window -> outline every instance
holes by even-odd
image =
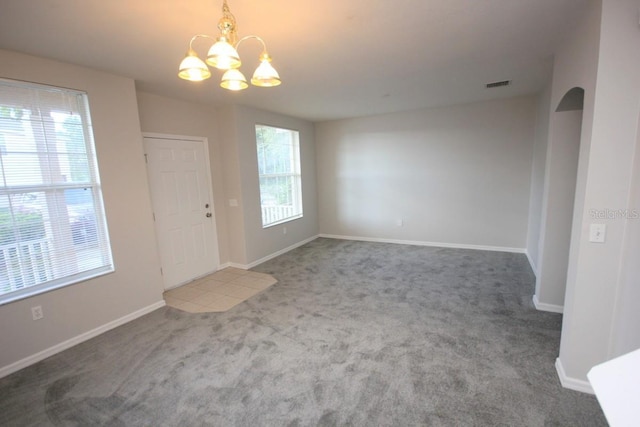
[[[113,266],[104,213],[87,98],[85,93],[72,90],[0,79],[0,207],[0,304],[43,292],[113,271]]]
[[[301,190],[301,173],[300,164],[299,133],[296,131],[261,125],[256,125],[256,133],[259,179],[262,216],[262,224],[263,228],[302,217],[303,213]]]

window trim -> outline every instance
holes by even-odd
[[[113,261],[110,266],[102,267],[87,271],[63,278],[31,286],[5,294],[0,296],[0,306],[56,290],[69,286],[78,284],[106,275],[116,272]]]
[[[78,113],[82,119],[82,124],[81,128],[84,140],[84,147],[86,151],[86,163],[90,174],[88,182],[75,182],[54,184],[50,183],[7,186],[3,188],[3,194],[8,195],[13,194],[54,190],[91,189],[93,196],[93,212],[95,216],[96,227],[100,230],[96,238],[100,245],[103,265],[21,288],[0,295],[0,306],[76,284],[82,283],[115,272],[115,266],[103,198],[98,159],[92,121],[89,95],[86,91],[47,84],[25,81],[16,79],[0,78],[1,82],[11,86],[24,88],[30,90],[58,91],[62,92],[67,96],[78,96],[82,98],[82,106]]]
[[[256,163],[258,179],[258,190],[261,228],[265,229],[269,228],[300,219],[304,217],[303,190],[302,167],[302,154],[301,133],[298,129],[259,122],[254,123],[255,144],[256,150]],[[297,133],[297,164],[299,173],[289,173],[262,175],[260,174],[257,147],[257,131],[259,126],[283,130]],[[292,177],[298,181],[299,185],[299,199],[300,213],[288,217],[278,221],[269,223],[265,225],[262,213],[262,194],[260,182],[260,179],[265,176],[272,177],[278,175],[285,177]],[[298,194],[293,194],[293,197],[298,197]]]
[[[303,218],[303,214],[299,214],[294,216],[288,217],[277,222],[270,223],[267,225],[263,225],[262,228],[265,229],[273,227],[279,225],[297,220]]]

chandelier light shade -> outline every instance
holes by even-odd
[[[198,57],[196,52],[190,49],[186,57],[182,61],[179,68],[179,77],[191,81],[202,81],[211,77],[211,73],[206,64]]]
[[[231,68],[224,73],[221,81],[220,86],[228,90],[237,91],[245,89],[249,86],[244,75],[239,70],[235,68]]]
[[[255,71],[251,80],[251,83],[256,86],[265,87],[271,87],[280,85],[281,81],[278,73],[271,64],[271,58],[264,52],[260,59],[261,63]]]
[[[273,87],[282,84],[279,74],[271,64],[272,59],[268,53],[263,39],[255,35],[246,36],[237,40],[235,17],[231,13],[227,4],[227,0],[223,0],[222,17],[217,24],[220,34],[217,38],[203,34],[198,34],[192,37],[187,54],[180,64],[178,76],[185,80],[198,82],[210,78],[212,73],[206,65],[225,71],[222,77],[220,86],[226,89],[234,91],[246,89],[248,85],[246,78],[239,69],[242,63],[237,50],[240,44],[248,40],[256,40],[261,44],[263,49],[259,58],[260,62],[251,79],[251,85],[262,87]],[[209,49],[206,59],[206,63],[201,59],[193,48],[194,41],[200,38],[210,39],[214,42]]]
[[[226,41],[225,37],[220,37],[216,43],[211,46],[208,53],[206,63],[220,70],[227,70],[240,67],[241,63],[237,50],[230,44]]]

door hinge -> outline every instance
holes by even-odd
[[[160,273],[162,277],[163,275],[163,270],[164,269],[160,268]]]
[[[146,152],[144,155],[145,159],[145,163],[149,164],[148,163],[148,155]]]
[[[155,223],[156,220],[155,213],[153,212],[152,211],[152,216]]]

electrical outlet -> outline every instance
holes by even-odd
[[[397,227],[403,227],[404,223],[404,220],[402,219],[398,219],[396,222]]]
[[[43,313],[42,306],[38,305],[40,306],[35,306],[31,308],[32,316],[33,320],[39,320],[43,318],[44,317]]]
[[[283,234],[285,234],[286,236],[287,232],[287,228],[285,227],[283,227]]]

